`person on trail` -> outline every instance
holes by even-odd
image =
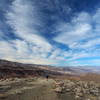
[[[46,78],[48,82],[49,75],[46,75]]]

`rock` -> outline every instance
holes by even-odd
[[[100,100],[100,95],[98,98],[97,96],[97,100]]]
[[[75,93],[81,92],[81,87],[77,87],[74,89]]]
[[[83,99],[88,100],[100,100],[100,83],[98,86],[98,83],[93,82],[79,81],[75,81],[68,80],[64,81],[62,83],[62,81],[56,84],[56,87],[55,92],[59,93],[63,93],[68,92],[69,93],[73,93],[75,97],[75,99],[81,100],[85,100]]]
[[[80,99],[80,96],[76,95],[75,98],[76,99]]]
[[[0,89],[0,93],[6,92],[11,89],[11,86],[1,86]]]
[[[98,96],[99,95],[99,91],[96,87],[95,89],[90,89],[90,94],[95,95],[93,96]]]
[[[83,88],[87,89],[88,88],[88,84],[86,83],[84,83],[83,86]]]
[[[61,87],[57,87],[57,88],[53,90],[58,93],[62,93],[62,88]]]
[[[68,88],[67,87],[66,92],[70,92],[72,90]]]
[[[86,98],[86,100],[92,100],[90,98]]]
[[[0,94],[0,99],[5,99],[9,96],[7,94]]]

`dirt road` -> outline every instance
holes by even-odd
[[[32,79],[32,78],[27,79],[29,78],[25,79],[17,79],[17,78],[13,80],[9,79],[5,81],[4,79],[4,81],[0,81],[0,100],[74,100],[72,96],[65,94],[58,94],[53,91],[53,89],[55,86],[55,81],[52,79],[47,80],[43,78],[36,78]]]

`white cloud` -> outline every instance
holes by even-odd
[[[34,52],[32,48],[29,48],[29,46],[26,41],[18,40],[10,40],[9,42],[7,41],[0,41],[0,58],[9,60],[14,61],[16,61],[26,63],[42,64],[54,64],[57,62],[52,60],[53,59],[47,59],[46,57],[40,56],[47,53],[44,52],[40,53],[38,52],[41,52],[41,50],[39,50],[39,48],[35,46],[36,49],[33,49],[36,51]]]
[[[93,21],[97,23],[95,24],[100,24],[100,7],[96,12],[96,13],[93,17]]]
[[[85,49],[92,48],[98,45],[100,45],[100,38],[96,38],[94,39],[88,40],[88,42],[82,43],[76,43],[75,45],[75,43],[70,46],[73,48],[79,48],[77,49],[81,48]]]
[[[5,40],[1,41],[0,39],[0,58],[10,60],[29,63],[46,64],[51,64],[55,62],[51,60],[53,59],[47,59],[48,53],[51,52],[52,48],[52,46],[46,39],[39,35],[40,34],[36,27],[39,26],[43,25],[43,24],[40,19],[38,15],[38,10],[35,6],[33,2],[25,0],[14,0],[10,6],[10,10],[6,13],[7,22],[11,27],[13,29],[13,33],[18,37],[22,39],[22,40],[17,39],[15,40],[4,41]],[[0,36],[2,35],[0,32]]]
[[[10,10],[6,13],[7,22],[13,30],[13,34],[20,38],[20,39],[13,40],[9,40],[9,42],[4,40],[0,41],[0,58],[9,60],[27,63],[44,64],[50,64],[57,65],[65,63],[69,65],[78,65],[78,63],[81,64],[81,62],[77,61],[77,59],[89,57],[95,57],[100,56],[98,53],[99,51],[100,53],[100,49],[97,49],[95,46],[100,44],[100,37],[99,39],[100,33],[100,20],[100,9],[97,10],[95,14],[91,16],[90,14],[86,12],[82,12],[78,14],[74,17],[70,23],[63,22],[59,21],[59,23],[57,23],[56,30],[57,31],[54,31],[59,33],[59,35],[53,39],[57,42],[59,42],[65,44],[68,46],[69,46],[70,50],[66,51],[61,48],[58,48],[49,43],[44,37],[40,35],[40,30],[37,30],[37,26],[41,28],[44,24],[41,19],[41,12],[39,12],[37,7],[35,6],[34,2],[31,2],[31,0],[14,0],[10,6]],[[69,7],[65,7],[63,10],[65,11],[62,12],[70,13],[70,9]],[[0,37],[1,37],[5,36],[3,32],[1,30],[0,32]],[[60,16],[50,16],[55,19]],[[65,9],[66,8],[68,8],[69,12],[66,12]],[[57,9],[59,10],[59,5]],[[47,7],[49,10],[48,6],[47,4]],[[53,7],[52,11],[54,9]],[[92,25],[93,23],[94,25],[94,26]],[[96,62],[95,60],[94,64]]]
[[[89,16],[91,15],[86,12],[82,12],[77,14],[76,12],[76,15],[72,20],[73,23],[78,23],[76,22],[81,23],[88,23],[86,22],[91,23],[92,17],[93,16]]]
[[[15,34],[21,38],[29,42],[35,44],[33,45],[37,45],[41,47],[41,45],[43,49],[44,48],[47,50],[51,49],[51,46],[46,39],[39,35],[40,34],[38,30],[37,32],[36,26],[38,26],[36,25],[41,26],[41,22],[43,26],[43,24],[40,20],[37,15],[37,11],[38,13],[37,9],[34,4],[31,4],[31,1],[16,0],[12,3],[11,8],[11,12],[10,10],[7,14],[8,24],[10,24],[10,25],[13,29],[14,30],[14,34]]]
[[[99,66],[100,60],[98,59],[90,59],[88,60],[77,61],[73,61],[74,64],[75,62],[75,66],[87,66],[91,66],[91,68],[98,69],[99,68],[98,64]],[[88,67],[88,68],[89,68],[90,67]]]
[[[73,49],[81,48],[79,49],[84,48],[85,50],[85,47],[91,47],[95,46],[95,45],[100,43],[99,40],[100,39],[95,40],[93,40],[93,38],[96,39],[97,36],[99,39],[100,35],[100,28],[99,30],[100,26],[99,20],[100,16],[100,10],[99,8],[93,16],[85,12],[82,12],[78,14],[72,19],[71,23],[62,23],[56,26],[58,27],[56,28],[59,33],[59,35],[53,39],[56,41],[67,45],[72,49],[75,48]],[[88,42],[83,42],[83,41],[87,41]]]
[[[0,41],[0,58],[9,58],[7,57],[12,58],[12,55],[15,55],[16,57],[16,52],[15,54],[16,50],[12,47],[13,46],[6,41]]]
[[[57,42],[60,42],[68,45],[71,46],[71,44],[81,40],[81,39],[83,39],[89,36],[87,33],[89,32],[90,29],[91,29],[91,26],[89,24],[77,24],[76,26],[70,26],[70,28],[65,30],[67,30],[67,32],[63,32],[63,30],[60,35],[58,35],[58,37],[55,38],[55,39]],[[64,27],[62,26],[62,27]],[[66,27],[67,28],[67,27]],[[70,29],[70,30],[69,29]],[[68,30],[69,30],[69,31]]]

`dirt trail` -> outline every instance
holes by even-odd
[[[55,86],[55,81],[51,79],[47,80],[43,78],[40,78],[36,79],[35,80],[33,79],[21,80],[17,82],[7,85],[4,86],[8,86],[10,87],[11,85],[11,90],[9,87],[8,91],[7,91],[3,93],[1,93],[1,97],[0,100],[73,100],[71,96],[66,95],[62,94],[58,94],[53,91],[53,89]]]

